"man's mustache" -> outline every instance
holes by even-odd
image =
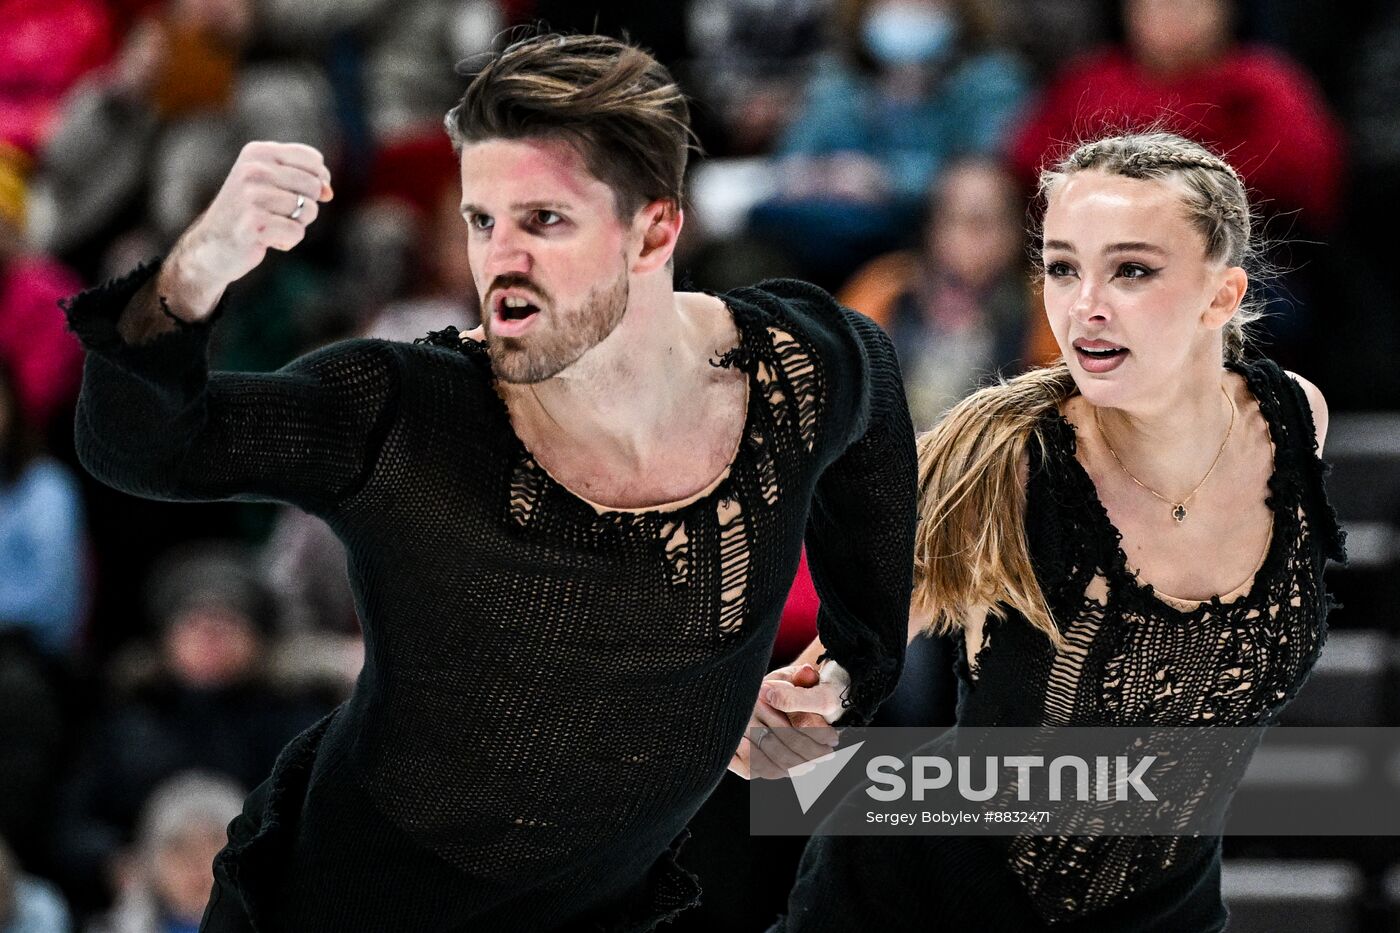
[[[547,293],[527,276],[518,274],[506,274],[494,279],[487,293],[487,302],[489,303],[496,292],[508,289],[518,289],[527,290],[531,292],[546,304],[549,300]]]

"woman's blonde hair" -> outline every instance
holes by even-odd
[[[951,634],[973,613],[989,611],[1004,620],[1008,608],[1020,613],[1059,649],[1064,641],[1034,574],[1024,525],[1025,485],[1020,471],[1032,436],[1039,440],[1043,417],[1078,392],[1064,360],[982,389],[958,404],[918,442],[920,509],[915,556],[915,604],[931,617],[924,630],[936,634]],[[1188,218],[1203,235],[1208,259],[1248,268],[1255,263],[1250,204],[1241,178],[1223,159],[1193,141],[1161,131],[1107,137],[1081,146],[1040,174],[1041,211],[1055,187],[1071,175],[1088,169],[1132,178],[1180,181]],[[1225,328],[1225,355],[1239,359],[1248,343],[1247,326],[1260,315],[1256,304],[1247,300]]]

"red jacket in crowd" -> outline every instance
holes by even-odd
[[[1160,121],[1168,128],[1211,146],[1241,172],[1255,197],[1269,213],[1302,209],[1299,222],[1310,230],[1327,230],[1338,215],[1342,169],[1342,132],[1311,78],[1289,59],[1265,48],[1236,47],[1219,59],[1192,71],[1162,77],[1148,72],[1123,49],[1113,49],[1088,58],[1066,69],[1044,94],[1013,143],[1012,158],[1018,171],[1030,179],[1046,160],[1066,152],[1075,141]]]

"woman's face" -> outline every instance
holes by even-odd
[[[1148,410],[1175,396],[1183,376],[1202,364],[1220,366],[1223,327],[1237,308],[1246,283],[1243,270],[1206,257],[1204,236],[1188,221],[1178,183],[1167,180],[1138,180],[1091,170],[1075,173],[1052,190],[1047,207],[1043,238],[1045,306],[1051,327],[1081,393],[1095,406]]]

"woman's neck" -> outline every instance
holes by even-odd
[[[1150,404],[1121,408],[1087,406],[1094,428],[1107,449],[1134,478],[1168,496],[1189,491],[1216,462],[1238,419],[1237,409],[1227,385],[1224,370],[1217,370],[1206,377],[1182,381],[1180,390]]]

